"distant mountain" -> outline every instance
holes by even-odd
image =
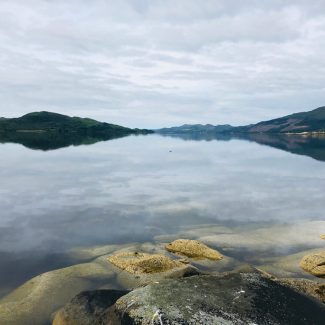
[[[325,132],[325,106],[324,106],[308,112],[297,113],[293,114],[283,117],[266,121],[260,122],[256,124],[243,127],[239,127],[235,129],[236,132],[241,131],[255,133],[291,133],[314,132]]]
[[[204,125],[200,124],[191,125],[187,124],[177,127],[164,128],[157,130],[156,131],[156,132],[166,134],[177,134],[196,133],[200,134],[211,133],[218,133],[229,132],[233,130],[235,128],[230,125],[216,125],[216,126],[209,124]]]
[[[65,115],[44,111],[38,112],[30,113],[18,118],[0,118],[0,142],[4,143],[7,142],[19,143],[31,149],[50,150],[65,147],[71,145],[89,144],[101,141],[109,140],[133,134],[146,134],[154,132],[146,129],[132,129],[117,125],[97,121],[89,118],[71,117]]]
[[[278,133],[325,133],[325,107],[320,107],[312,111],[292,114],[287,116],[267,121],[259,122],[260,123],[245,126],[235,127],[228,125],[185,125],[178,127],[165,128],[155,131],[162,134],[193,133]]]

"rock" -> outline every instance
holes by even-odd
[[[74,296],[82,291],[100,289],[104,287],[108,289],[130,289],[151,283],[160,281],[166,278],[176,278],[198,274],[200,272],[193,266],[175,261],[171,264],[179,266],[163,272],[149,273],[140,273],[134,274],[121,269],[108,261],[108,252],[112,253],[114,246],[98,246],[93,248],[87,248],[80,250],[82,259],[86,258],[97,257],[90,262],[78,264],[68,267],[47,272],[33,278],[22,285],[5,297],[0,300],[0,324],[13,325],[38,325],[47,324],[50,320],[52,314],[71,300]],[[162,244],[156,245],[150,243],[134,244],[116,246],[123,249],[115,253],[142,251],[147,254],[168,254]],[[140,264],[144,268],[145,264]]]
[[[128,293],[128,291],[112,290],[96,290],[94,291],[90,291],[82,292],[76,296],[67,304],[61,310],[56,313],[54,320],[52,324],[55,325],[90,325],[94,324],[104,311],[115,303],[117,299],[124,295]]]
[[[13,325],[29,325],[47,324],[51,314],[60,308],[78,293],[85,290],[100,288],[100,286],[108,283],[113,280],[114,274],[109,263],[102,263],[101,259],[96,259],[92,262],[79,264],[72,266],[47,272],[33,278],[15,290],[0,301],[0,324]]]
[[[223,258],[222,254],[221,254],[215,250],[210,248],[204,244],[200,242],[195,240],[182,239],[178,239],[166,245],[165,247],[169,252],[181,254],[192,258],[206,258],[212,260],[219,260]]]
[[[325,285],[324,283],[320,283],[310,280],[300,278],[298,279],[276,279],[277,282],[290,287],[301,293],[308,295],[320,300],[321,302],[325,303]]]
[[[109,255],[108,259],[111,263],[120,268],[134,274],[148,273],[148,274],[152,273],[165,272],[175,268],[183,267],[184,263],[177,261],[171,259],[166,256],[159,254],[151,254],[136,252],[121,252],[110,256]]]
[[[233,273],[221,276],[203,275],[173,280],[166,280],[156,284],[152,284],[142,288],[138,288],[117,300],[117,302],[105,312],[100,324],[119,324],[111,321],[117,318],[121,324],[171,324],[175,325],[188,324],[261,324],[322,324],[325,316],[325,306],[317,301],[269,279],[257,273]]]
[[[323,251],[323,249],[312,249],[310,250],[306,250],[296,253],[289,255],[282,256],[269,258],[260,258],[258,261],[260,265],[258,265],[258,269],[262,270],[279,278],[313,278],[313,276],[305,272],[300,266],[300,262],[304,256],[313,254],[317,254]]]
[[[191,265],[182,263],[182,266],[168,270],[164,272],[146,273],[140,273],[134,274],[116,267],[116,281],[120,287],[128,289],[132,289],[152,283],[161,281],[165,279],[172,279],[197,275],[201,273],[198,269]]]
[[[324,251],[317,253],[308,255],[304,257],[303,258],[300,263],[301,268],[315,276],[320,277],[325,277],[325,251]]]
[[[184,261],[178,260],[173,260],[168,257],[163,245],[155,245],[148,243],[143,243],[145,244],[134,245],[124,248],[105,258],[106,263],[110,264],[112,269],[116,274],[116,280],[119,286],[128,289],[132,289],[141,286],[160,281],[166,278],[178,278],[186,276],[196,275],[200,273],[198,269]]]
[[[325,234],[321,234],[320,237],[321,239],[325,240]]]

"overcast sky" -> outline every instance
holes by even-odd
[[[188,123],[247,124],[299,111],[312,109],[325,104],[325,0],[114,0],[0,0],[0,116],[18,116],[31,111],[46,110],[77,116],[84,116],[128,126],[153,128]]]

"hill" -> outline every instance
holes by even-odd
[[[235,128],[234,132],[235,131],[242,131],[254,133],[287,133],[318,132],[325,132],[325,106],[323,106],[311,111],[298,113],[293,114],[279,118],[274,119],[267,121],[263,121],[256,124],[243,127]]]
[[[89,118],[71,117],[56,113],[43,111],[41,112],[36,112],[30,113],[18,118],[0,118],[0,132],[5,133],[11,132],[30,133],[64,133],[62,134],[71,133],[93,136],[117,135],[136,134],[142,134],[151,133],[151,130],[133,129],[117,125],[97,121]]]
[[[142,129],[134,129],[112,124],[99,122],[93,119],[76,117],[70,117],[65,115],[42,111],[44,112],[36,112],[27,114],[19,118],[0,118],[0,143],[19,143],[31,149],[46,150],[52,150],[72,145],[76,146],[78,145],[91,144],[100,141],[106,141],[134,134],[145,134],[152,133],[153,131]]]
[[[156,132],[166,134],[180,134],[195,133],[199,134],[214,133],[219,133],[228,132],[232,131],[234,127],[230,125],[216,125],[216,126],[209,124],[204,125],[200,124],[191,125],[187,124],[184,124],[184,125],[177,127],[163,128],[156,131]]]
[[[287,116],[266,121],[258,122],[260,123],[245,126],[235,127],[228,125],[217,125],[215,126],[210,124],[204,125],[196,124],[198,125],[185,125],[177,127],[165,128],[156,131],[156,132],[165,134],[204,133],[277,133],[275,134],[284,133],[325,133],[325,106],[323,106],[311,111],[292,114]]]

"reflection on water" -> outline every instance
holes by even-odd
[[[70,146],[87,145],[93,144],[100,141],[105,141],[127,136],[129,134],[121,135],[117,134],[113,134],[101,136],[88,136],[83,134],[71,132],[70,133],[48,132],[15,132],[1,133],[0,131],[0,143],[16,143],[21,144],[26,147],[31,149],[44,151],[57,149]]]
[[[231,229],[244,229],[254,232],[255,228],[264,228],[324,219],[325,163],[247,141],[242,140],[199,142],[155,135],[142,136],[132,136],[87,146],[71,147],[47,152],[30,150],[16,144],[0,144],[0,269],[5,271],[1,272],[0,283],[1,293],[7,292],[30,277],[44,271],[74,263],[65,254],[73,247],[119,243],[151,241],[155,238],[177,233],[186,226],[195,228],[203,224],[217,225]],[[294,252],[288,245],[283,247],[282,254]],[[266,248],[269,254],[280,248],[271,246]],[[313,242],[305,244],[307,249],[318,245]],[[254,244],[260,240],[256,236]],[[216,241],[216,245],[221,245],[221,241]],[[245,260],[245,251],[241,256]]]
[[[259,133],[185,133],[173,134],[161,134],[165,136],[180,138],[184,140],[201,141],[210,141],[214,140],[225,141],[229,141],[232,139],[241,139],[256,142],[263,145],[266,145],[283,150],[296,154],[308,156],[318,160],[325,161],[325,134],[313,135],[285,134]]]

